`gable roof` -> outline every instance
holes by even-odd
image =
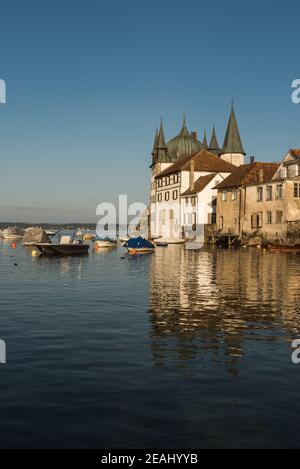
[[[182,196],[186,196],[196,194],[202,191],[215,177],[218,173],[213,173],[205,176],[201,176],[195,181],[194,185],[194,189],[192,190],[189,189],[182,194],[180,195]]]
[[[215,155],[206,150],[201,150],[200,152],[189,155],[183,158],[167,168],[156,176],[156,178],[167,175],[171,174],[178,171],[189,171],[190,167],[190,163],[193,159],[194,163],[194,172],[224,172],[231,173],[236,170],[237,167]]]
[[[237,187],[244,185],[253,184],[260,182],[263,183],[270,181],[276,172],[280,165],[276,163],[267,163],[255,162],[255,163],[240,166],[231,174],[223,181],[214,188],[217,189],[221,189]],[[261,174],[262,176],[262,180],[260,180]]]

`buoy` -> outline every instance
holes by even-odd
[[[12,250],[13,249],[16,249],[17,247],[16,241],[15,243],[14,241],[11,245]]]
[[[32,250],[32,254],[31,252],[32,256],[33,257],[37,257],[39,255],[37,251],[36,250]]]
[[[137,252],[136,251],[135,249],[132,249],[130,252],[131,255],[135,256]]]

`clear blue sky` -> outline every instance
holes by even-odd
[[[235,100],[237,117],[245,150],[264,162],[278,160],[289,147],[300,147],[300,106],[291,102],[291,81],[300,77],[299,42],[299,24],[300,6],[298,1],[227,1],[201,2],[197,0],[105,1],[51,0],[12,1],[1,3],[0,53],[0,77],[7,83],[7,104],[0,106],[0,220],[23,213],[33,221],[40,216],[42,208],[47,208],[43,218],[94,219],[95,206],[101,201],[113,201],[118,193],[128,193],[130,200],[147,201],[149,185],[149,165],[155,127],[163,115],[167,139],[178,133],[184,111],[187,116],[188,127],[202,134],[204,127],[210,132],[214,121],[220,144],[223,140],[231,99]]]

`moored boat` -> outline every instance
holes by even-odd
[[[25,231],[26,230],[15,227],[8,227],[8,228],[3,230],[2,235],[3,238],[5,239],[12,240],[21,239],[23,238],[25,234]]]
[[[136,237],[138,238],[130,238],[124,245],[127,249],[130,254],[147,253],[151,253],[155,251],[155,245],[146,239],[141,237]]]
[[[291,253],[300,253],[300,246],[299,244],[293,245],[282,245],[272,244],[268,244],[268,246],[267,247],[270,252],[274,252]]]
[[[94,241],[94,243],[95,249],[106,248],[110,248],[117,247],[117,240],[109,237],[97,237]]]
[[[80,239],[76,239],[76,231],[75,229],[73,236],[67,235],[63,235],[59,237],[59,241],[56,243],[52,242],[42,243],[36,243],[35,245],[38,250],[42,255],[50,257],[59,256],[74,256],[88,254],[89,249],[89,245],[84,242],[82,238]]]

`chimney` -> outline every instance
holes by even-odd
[[[192,191],[194,190],[194,160],[191,160],[190,164],[189,181],[189,190]]]
[[[191,134],[191,136],[195,139],[197,139],[197,131],[192,131]]]
[[[255,162],[255,156],[250,156],[250,164],[254,164]]]

